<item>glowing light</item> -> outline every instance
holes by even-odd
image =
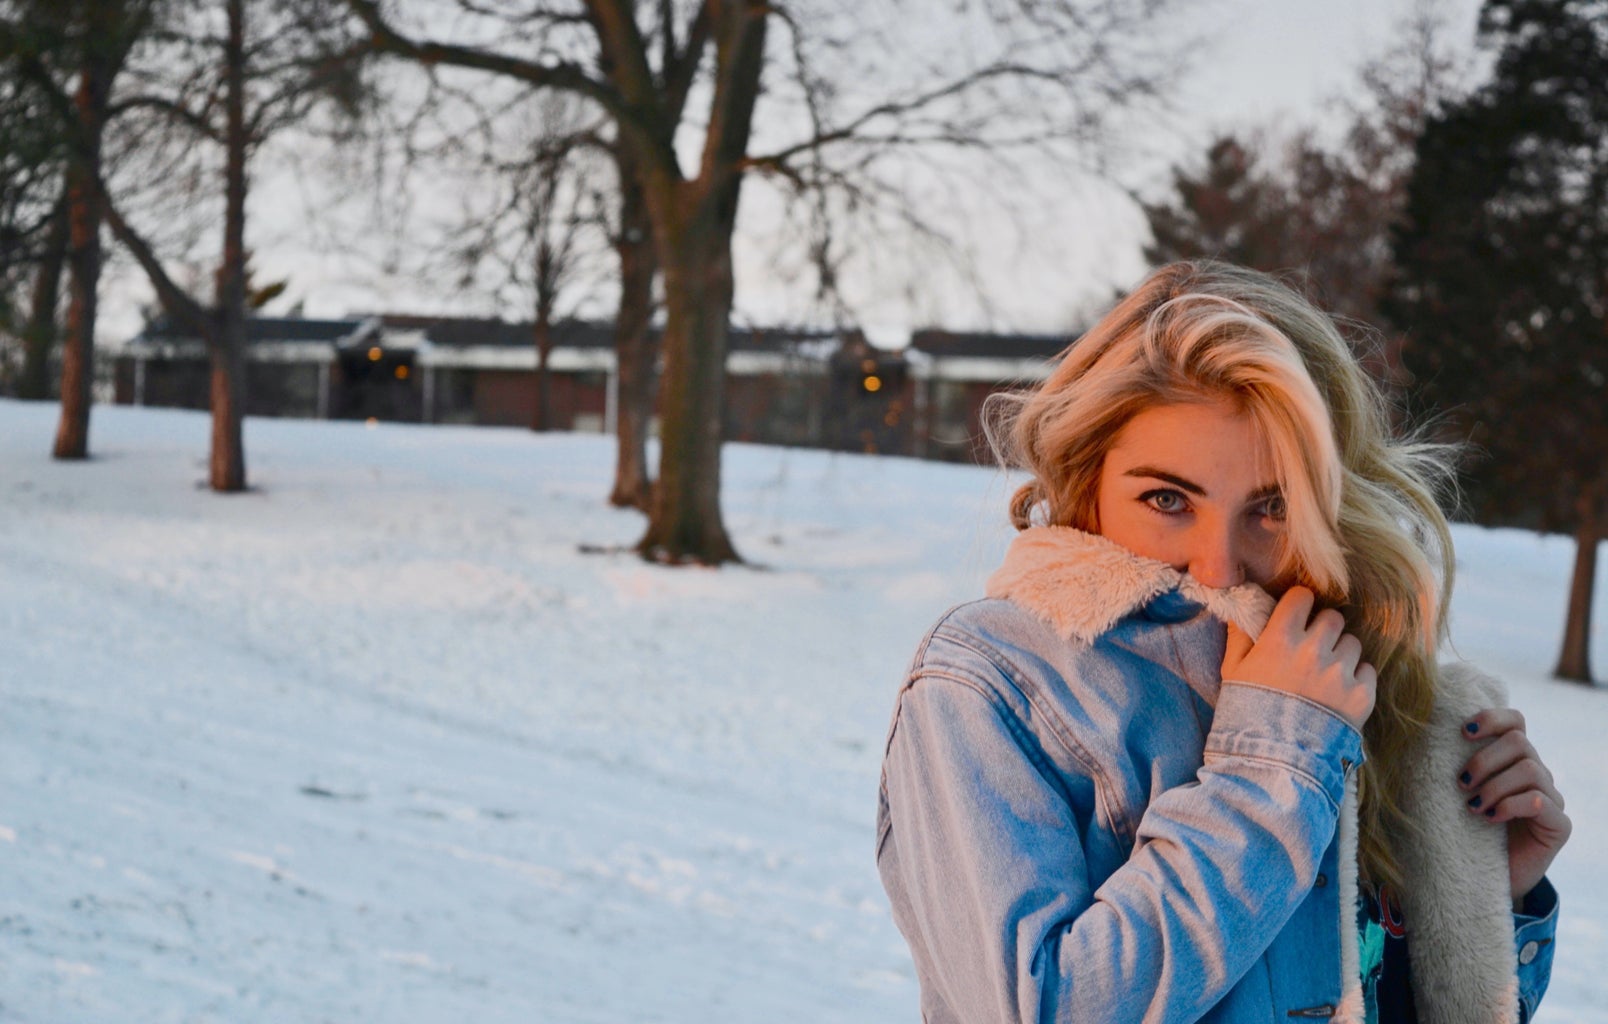
[[[862,382],[863,388],[868,392],[874,393],[882,389],[882,382],[880,378],[874,375],[869,375],[864,378]]]
[[[367,351],[368,359],[372,362],[377,362],[381,360],[383,355],[382,347],[374,346]]]
[[[368,417],[365,422],[365,426],[370,429],[378,427],[378,420],[374,417]]]
[[[399,365],[394,369],[395,377],[399,380],[406,380],[409,376],[410,371],[408,365]]]

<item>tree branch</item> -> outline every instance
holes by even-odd
[[[635,118],[635,112],[623,101],[619,92],[607,83],[594,78],[578,65],[566,62],[542,64],[472,47],[428,41],[416,41],[404,35],[387,22],[381,14],[376,0],[345,0],[348,6],[363,22],[369,31],[372,49],[417,61],[427,66],[444,64],[502,75],[537,86],[554,88],[577,93],[595,101],[622,119]]]
[[[667,50],[667,59],[663,70],[667,108],[675,121],[679,122],[692,84],[702,60],[702,54],[711,37],[712,23],[709,14],[709,4],[700,5],[688,29],[684,46],[679,51]],[[669,22],[664,29],[668,38],[670,34]]]
[[[142,95],[127,98],[109,106],[107,114],[109,121],[133,110],[144,109],[157,110],[186,125],[212,142],[222,144],[223,138],[202,113],[191,110],[183,104],[164,97],[149,95]]]
[[[770,10],[764,0],[707,0],[707,4],[718,5],[713,34],[717,55],[717,72],[702,157],[700,178],[718,190],[727,176],[739,174],[751,134],[753,110],[758,98],[760,78],[763,69],[766,25]]]
[[[941,85],[907,100],[885,102],[872,107],[839,127],[821,130],[813,137],[772,153],[750,157],[745,163],[750,166],[780,167],[799,154],[824,148],[834,144],[869,139],[861,133],[869,124],[880,119],[896,119],[908,116],[943,100],[951,98],[990,80],[1011,78],[1057,83],[1062,81],[1065,75],[1015,63],[996,63]],[[869,141],[890,141],[884,138]]]
[[[128,250],[145,273],[165,311],[178,324],[193,332],[210,346],[213,342],[213,312],[196,300],[173,281],[147,241],[127,223],[111,200],[103,181],[95,179],[93,183],[108,223],[114,235]]]

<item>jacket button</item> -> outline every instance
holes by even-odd
[[[1539,944],[1534,941],[1528,941],[1521,948],[1518,954],[1518,960],[1521,965],[1528,965],[1534,961],[1539,951]]]
[[[1314,884],[1315,887],[1320,888],[1326,887],[1328,883],[1328,879],[1326,874],[1320,872],[1316,877]]]

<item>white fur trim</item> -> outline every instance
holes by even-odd
[[[1235,624],[1255,639],[1275,604],[1270,596],[1252,583],[1226,589],[1210,588],[1164,562],[1140,556],[1105,538],[1068,527],[1038,526],[1022,531],[1012,542],[1002,565],[988,580],[986,591],[990,597],[1011,599],[1051,625],[1062,638],[1086,647],[1121,619],[1161,595],[1177,589],[1187,599],[1204,604],[1218,619]]]
[[[1357,922],[1357,902],[1359,898],[1358,861],[1359,811],[1356,775],[1354,770],[1347,773],[1343,800],[1337,826],[1339,838],[1338,860],[1339,934],[1341,961],[1342,998],[1332,1019],[1337,1024],[1366,1024],[1366,1005],[1361,987],[1359,938]]]
[[[1409,932],[1409,948],[1418,1013],[1423,1024],[1509,1024],[1517,1020],[1518,998],[1505,828],[1468,811],[1455,780],[1478,745],[1462,736],[1463,725],[1481,709],[1506,705],[1503,684],[1463,663],[1441,665],[1436,703],[1420,752],[1406,760],[1405,812],[1419,827],[1418,841],[1398,844],[1407,891],[1401,895]]]

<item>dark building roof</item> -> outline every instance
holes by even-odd
[[[338,319],[309,319],[297,317],[249,317],[245,323],[247,343],[269,342],[336,342],[357,333],[365,325],[365,318],[358,317]],[[133,344],[195,340],[195,335],[163,316],[147,324],[139,336],[133,339]]]
[[[728,347],[730,351],[750,351],[769,352],[786,351],[800,344],[832,340],[839,337],[840,332],[827,330],[784,328],[750,328],[732,327],[729,332]]]
[[[510,322],[492,318],[476,318],[383,314],[379,317],[386,328],[423,331],[432,345],[462,348],[473,346],[485,346],[511,348],[528,348],[534,344],[533,322]],[[551,330],[553,343],[559,347],[592,349],[611,348],[613,343],[611,325],[585,321],[566,320],[553,323]]]
[[[1018,359],[1050,359],[1064,351],[1076,336],[1063,334],[1041,335],[951,332],[938,329],[921,329],[911,336],[910,348],[937,358],[952,357],[976,357]]]
[[[477,345],[516,348],[530,347],[534,342],[532,321],[512,322],[497,319],[424,316],[403,314],[380,314],[384,327],[403,330],[422,330],[433,345],[464,347]],[[794,344],[836,337],[835,332],[773,328],[751,329],[732,327],[729,337],[730,351],[784,351]],[[552,324],[552,338],[555,346],[584,349],[613,348],[613,324],[593,321],[567,320]]]

